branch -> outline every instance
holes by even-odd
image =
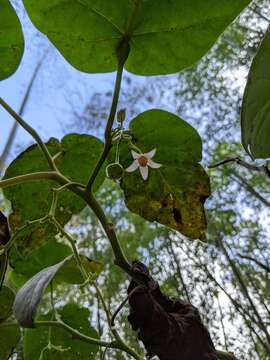
[[[188,301],[189,302],[191,303],[191,301],[186,284],[185,283],[179,263],[177,256],[174,250],[172,240],[170,236],[168,236],[167,239],[166,243],[168,244],[168,252],[170,252],[174,260],[174,262],[173,267],[175,264],[183,289],[185,294]]]
[[[270,273],[270,267],[264,264],[258,260],[252,257],[240,254],[238,254],[238,256],[244,259],[246,259],[256,263],[258,266],[265,270],[269,273]]]
[[[234,307],[244,319],[245,323],[249,329],[254,335],[266,351],[269,351],[270,349],[268,344],[264,342],[264,341],[259,334],[259,332],[255,329],[254,329],[252,324],[256,324],[258,327],[257,319],[254,318],[253,314],[250,313],[247,308],[241,304],[241,302],[236,301],[227,291],[216,279],[206,265],[201,262],[199,258],[193,259],[195,258],[191,257],[191,253],[186,251],[181,247],[182,251],[187,255],[190,260],[194,262],[194,264],[198,265],[203,268],[209,279],[213,281],[216,285],[229,299]]]
[[[131,355],[136,359],[139,360],[143,360],[139,354],[138,354],[124,342],[118,333],[118,332],[114,326],[112,324],[110,311],[107,306],[105,302],[104,298],[98,286],[94,283],[93,284],[94,288],[95,287],[97,294],[97,295],[101,302],[106,315],[107,320],[108,324],[109,327],[117,342],[117,343],[121,344],[123,350],[130,354]]]
[[[216,349],[216,354],[219,360],[237,360],[235,356],[233,355],[235,354],[230,353],[217,350]]]
[[[270,202],[266,199],[249,184],[245,178],[244,178],[236,172],[234,171],[232,171],[232,175],[234,175],[230,177],[235,180],[239,185],[244,187],[247,191],[259,200],[265,205],[268,207],[270,207]]]
[[[110,324],[111,322],[111,327],[114,327],[115,323],[115,320],[119,312],[120,312],[127,302],[136,291],[141,287],[143,286],[141,285],[139,285],[135,287],[122,302],[118,307],[112,316],[111,319]]]
[[[15,112],[1,97],[0,100],[0,104],[17,122],[34,138],[39,146],[45,157],[51,170],[56,171],[57,171],[57,169],[53,159],[50,154],[47,147],[43,142],[41,138],[37,132],[28,124],[24,121],[22,117]]]
[[[71,327],[59,319],[58,321],[36,321],[35,324],[36,327],[58,327],[63,329],[72,335],[73,338],[98,346],[116,349],[123,350],[127,350],[123,348],[121,344],[117,343],[116,341],[108,342],[107,342],[93,338],[81,333],[77,330]],[[16,326],[19,324],[16,322],[6,322],[0,324],[0,328],[3,327]]]
[[[258,325],[265,335],[269,344],[270,344],[270,335],[266,325],[265,325],[261,316],[258,311],[256,306],[243,279],[241,271],[238,267],[235,262],[231,257],[222,240],[219,235],[218,233],[217,236],[217,240],[221,248],[223,253],[229,264],[232,270],[234,275],[238,282],[240,289],[245,297],[248,301],[251,307],[258,322]]]
[[[31,181],[48,180],[52,180],[57,182],[62,185],[68,184],[69,180],[67,179],[62,175],[56,171],[44,171],[42,172],[38,172],[21,175],[0,181],[0,188],[4,188]]]
[[[269,179],[270,177],[270,169],[266,166],[257,166],[246,162],[238,157],[230,157],[208,167],[209,169],[218,167],[226,164],[232,162],[234,162],[244,167],[249,170],[258,172],[262,173],[268,177]]]

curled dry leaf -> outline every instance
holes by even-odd
[[[150,358],[156,355],[162,360],[217,360],[216,352],[208,331],[204,326],[201,320],[198,310],[192,304],[179,300],[175,300],[171,299],[162,293],[157,282],[151,277],[146,266],[140,262],[136,261],[133,264],[133,271],[142,281],[146,287],[139,286],[137,290],[134,290],[137,285],[132,279],[128,289],[128,294],[132,293],[129,299],[130,311],[128,318],[133,330],[138,331],[138,337],[143,343],[147,351],[147,356]]]
[[[8,223],[7,219],[4,214],[0,211],[0,249],[7,244],[10,239],[10,235],[9,230]],[[8,257],[8,253],[4,252],[1,256],[0,254],[0,291],[2,287],[2,285],[4,280],[7,267]]]

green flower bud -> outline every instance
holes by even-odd
[[[118,111],[117,116],[117,121],[121,124],[125,121],[126,113],[126,109],[120,109],[122,110]]]
[[[122,178],[124,171],[124,170],[121,164],[117,163],[111,163],[113,164],[109,164],[106,168],[106,176],[110,179],[116,181],[116,180],[120,180]]]

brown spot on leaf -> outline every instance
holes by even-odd
[[[3,213],[1,211],[0,214],[0,245],[6,245],[10,238],[8,223],[7,219]]]

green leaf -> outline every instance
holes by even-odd
[[[64,137],[61,142],[53,138],[47,143],[48,148],[52,156],[57,155],[56,164],[60,171],[69,179],[75,182],[86,183],[90,174],[96,163],[102,151],[103,145],[99,139],[89,135],[69,134]],[[55,182],[49,181],[36,181],[18,185],[5,189],[4,194],[11,202],[12,208],[12,212],[9,218],[9,223],[13,232],[19,231],[27,222],[42,218],[49,213],[52,200],[52,193],[51,189],[58,186]],[[37,222],[30,224],[24,228],[17,234],[16,245],[20,253],[25,256],[41,246],[55,236],[57,230],[51,222],[47,221],[41,223]],[[33,145],[21,154],[11,163],[6,172],[4,178],[8,178],[28,173],[42,171],[49,171],[48,165],[43,155],[37,145]],[[74,214],[78,214],[85,206],[85,202],[66,189],[59,194],[59,199],[56,214],[56,218],[61,225],[65,225]],[[104,182],[105,175],[104,171],[101,171],[95,183],[94,191]]]
[[[6,360],[10,359],[10,357],[14,349],[17,345],[20,339],[21,333],[20,335],[20,330],[18,325],[9,325],[9,326],[5,324],[5,326],[0,326],[0,359],[2,360]]]
[[[9,288],[5,286],[3,286],[0,292],[0,323],[7,319],[12,313],[12,307],[15,296],[12,290]]]
[[[190,66],[200,59],[211,47],[217,38],[250,1],[246,0],[210,0],[206,1],[174,0],[117,0],[113,1],[103,0],[91,0],[69,1],[55,0],[51,2],[44,0],[24,0],[25,6],[31,19],[37,28],[48,36],[51,41],[68,61],[79,70],[87,72],[104,72],[116,70],[117,66],[116,50],[121,42],[125,39],[129,39],[130,53],[125,66],[128,71],[142,75],[151,75],[173,73]]]
[[[153,159],[156,163],[161,163],[162,167],[158,169],[149,169],[149,175],[146,181],[142,179],[138,169],[130,173],[126,172],[121,182],[121,186],[124,191],[126,205],[132,211],[150,221],[156,221],[178,231],[191,238],[205,239],[204,232],[206,228],[206,220],[203,206],[206,198],[210,195],[209,177],[199,163],[201,159],[202,145],[200,136],[193,127],[175,115],[165,111],[155,109],[142,113],[130,122],[130,133],[133,138],[133,144],[140,149],[143,154],[156,148],[156,154]],[[133,161],[130,151],[126,146],[121,146],[120,162],[126,169]]]
[[[45,350],[43,354],[42,360],[79,360],[77,359],[86,360],[97,359],[96,355],[98,350],[97,346],[75,339],[63,329],[52,327],[51,330],[51,340],[53,347],[51,350]],[[90,326],[88,318],[90,314],[88,309],[84,308],[80,308],[77,304],[67,304],[61,309],[57,309],[62,321],[86,335],[90,337],[98,339],[99,337],[97,331]],[[38,359],[42,351],[48,344],[48,336],[49,328],[42,328],[40,327],[36,329],[29,329],[25,330],[24,341],[24,356],[25,360],[29,360]],[[52,312],[39,318],[39,320],[51,320],[52,316]]]
[[[10,239],[10,235],[9,231],[8,222],[6,217],[0,210],[0,251],[4,249],[1,248],[3,247],[7,244]],[[0,292],[4,281],[6,273],[8,261],[8,256],[9,256],[8,252],[4,252],[0,257]]]
[[[81,274],[77,264],[73,256],[69,256],[60,262],[42,270],[24,284],[23,286],[16,295],[13,308],[14,316],[22,327],[34,327],[34,318],[45,290],[54,277],[57,282],[66,282],[71,284],[78,283],[83,283],[84,280]],[[102,265],[99,263],[81,256],[79,256],[89,276],[98,275],[94,273],[102,271]]]
[[[44,269],[62,261],[67,257],[72,254],[71,248],[67,245],[58,243],[54,240],[49,240],[46,244],[34,251],[29,255],[25,257],[22,257],[15,247],[11,249],[10,256],[10,265],[15,272],[24,276],[26,280],[32,277],[37,273]]]
[[[21,25],[16,13],[8,0],[0,0],[0,80],[6,79],[14,73],[19,65],[23,54],[24,48],[24,40]]]
[[[4,281],[7,269],[8,261],[8,253],[3,253],[5,254],[0,255],[0,290],[1,292],[2,285]]]
[[[249,72],[248,79],[243,98],[241,119],[242,139],[242,143],[246,151],[253,159],[260,158],[270,158],[270,143],[269,139],[270,135],[270,69],[269,65],[270,61],[270,26],[254,58]]]

